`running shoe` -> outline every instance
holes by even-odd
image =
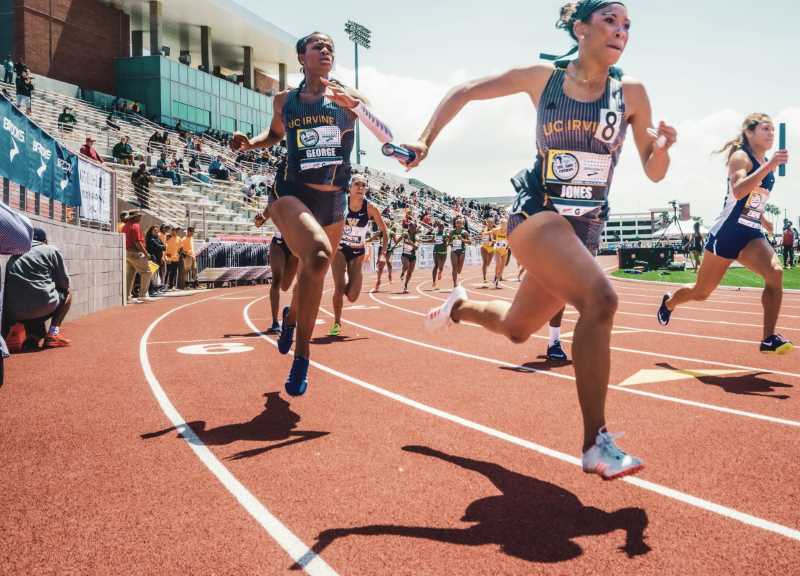
[[[641,460],[626,453],[616,446],[614,439],[621,437],[623,433],[612,434],[604,427],[599,430],[594,445],[584,452],[582,459],[582,468],[585,473],[595,473],[599,475],[605,480],[612,480],[637,473],[643,469],[644,465]]]
[[[287,306],[283,309],[282,318],[281,329],[277,344],[279,352],[285,355],[290,351],[293,341],[294,332],[296,325],[290,325],[287,320],[291,308]]]
[[[281,326],[279,322],[277,320],[273,320],[271,327],[267,330],[266,334],[279,334],[281,330]]]
[[[435,331],[453,324],[451,316],[453,308],[456,304],[467,300],[467,294],[465,289],[461,286],[457,286],[450,293],[447,299],[441,306],[429,310],[424,321],[425,326],[428,331]]]
[[[782,336],[778,334],[774,334],[760,343],[760,352],[770,354],[784,354],[790,352],[793,348],[793,344]]]
[[[662,301],[657,313],[657,317],[659,324],[663,326],[667,326],[670,320],[671,315],[672,311],[667,308],[666,303],[671,296],[671,293],[667,293],[662,296]]]
[[[339,336],[341,332],[341,325],[338,323],[334,323],[328,333],[328,336]]]
[[[69,346],[71,343],[71,341],[65,338],[60,334],[47,334],[44,339],[43,348],[56,348]]]
[[[309,360],[306,358],[295,356],[289,375],[285,383],[285,391],[291,396],[301,396],[306,392],[308,385],[308,380],[307,376],[309,364]]]
[[[548,346],[546,355],[547,359],[551,360],[560,361],[567,361],[568,359],[567,355],[564,351],[561,345],[560,340],[556,340],[553,344]]]

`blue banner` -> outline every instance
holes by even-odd
[[[0,177],[5,177],[34,192],[61,202],[69,206],[80,206],[81,200],[78,164],[78,157],[60,144],[52,137],[32,122],[6,98],[0,94],[0,117],[3,121],[0,125]]]
[[[79,158],[59,143],[55,141],[54,186],[54,194],[53,198],[68,206],[79,206],[81,203],[81,197],[78,166]]]
[[[0,115],[2,119],[2,126],[0,126],[0,176],[10,179],[23,186],[27,186],[28,162],[27,146],[25,137],[26,129],[29,123],[26,117],[4,97],[0,95]]]

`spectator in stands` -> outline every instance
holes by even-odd
[[[59,130],[65,132],[72,132],[77,121],[76,117],[69,106],[64,106],[62,113],[59,114],[57,121]]]
[[[197,171],[201,171],[202,169],[199,163],[198,158],[196,154],[192,154],[188,165],[189,173],[192,174]]]
[[[160,140],[164,150],[168,151],[171,146],[171,142],[167,131],[163,131],[161,135],[161,139]]]
[[[25,216],[16,212],[0,201],[0,255],[18,255],[23,254],[31,248],[33,235],[33,227],[29,219]],[[4,373],[3,366],[4,358],[8,357],[9,353],[4,339],[11,327],[5,328],[0,319],[0,357],[0,386],[2,386]],[[0,318],[2,318],[2,303],[0,299]]]
[[[794,250],[795,238],[791,223],[789,220],[785,220],[782,240],[783,258],[783,268],[790,268],[794,267]]]
[[[208,171],[210,176],[215,179],[228,181],[229,177],[229,172],[223,163],[223,159],[221,155],[217,155],[215,159],[210,163]]]
[[[135,114],[140,114],[140,110],[141,110],[139,105],[138,102],[134,102],[131,107],[130,111]]]
[[[28,68],[26,64],[20,59],[14,65],[14,72],[17,77],[21,76],[23,72],[23,71],[28,70]]]
[[[150,205],[149,201],[150,197],[150,186],[152,179],[147,170],[146,164],[142,162],[139,166],[138,169],[131,174],[131,179],[139,204],[142,209],[149,209]]]
[[[25,110],[26,114],[30,115],[32,112],[32,93],[34,88],[31,76],[29,71],[26,67],[16,78],[17,104],[18,108]]]
[[[56,248],[48,246],[45,230],[35,227],[33,234],[33,242],[31,250],[22,255],[12,257],[8,263],[4,296],[4,330],[8,330],[14,323],[21,322],[25,325],[26,337],[22,350],[31,350],[38,349],[40,340],[44,338],[44,348],[66,347],[71,342],[60,334],[60,327],[71,306],[70,280],[61,254]],[[50,328],[45,331],[45,322],[50,319]]]
[[[161,136],[160,132],[156,131],[151,136],[148,140],[147,147],[147,152],[158,151],[163,148]]]
[[[193,237],[195,229],[191,226],[187,228],[186,235],[181,241],[181,261],[184,287],[197,287],[197,269],[195,253],[193,241]]]
[[[85,156],[91,159],[100,164],[104,163],[102,159],[97,151],[94,146],[95,140],[91,136],[87,136],[84,144],[80,149],[80,153]]]
[[[112,154],[116,162],[125,165],[133,165],[134,152],[132,147],[129,142],[129,137],[126,135],[122,135],[119,142],[115,144],[112,150]]]
[[[170,178],[174,186],[180,186],[182,182],[180,175],[175,171],[170,169],[165,152],[161,152],[159,159],[153,172],[154,176],[165,178]]]
[[[14,64],[10,54],[9,54],[4,62],[4,83],[11,84],[13,81]]]
[[[249,187],[243,188],[243,195],[245,203],[249,204],[253,203],[257,194],[256,187],[256,183],[251,183]]]
[[[115,113],[113,109],[112,109],[106,119],[106,127],[115,131],[121,130],[121,126],[115,122]]]
[[[263,182],[260,182],[257,188],[256,195],[258,197],[266,197],[268,194],[268,190],[266,182],[262,181]]]
[[[149,265],[149,258],[140,226],[141,218],[141,212],[137,210],[131,210],[122,231],[125,236],[126,260],[126,299],[129,304],[146,302],[150,301],[149,288],[152,274]],[[132,298],[132,294],[136,273],[140,278],[139,299]]]
[[[166,287],[170,290],[174,290],[177,286],[178,274],[180,266],[180,257],[181,239],[179,236],[180,228],[174,227],[166,234],[166,247],[165,254],[167,266]]]
[[[149,289],[149,294],[151,297],[158,296],[166,290],[166,286],[164,286],[162,281],[161,268],[165,266],[165,246],[161,240],[158,226],[153,225],[148,230],[145,236],[145,244],[149,257],[150,261],[159,266],[159,270],[153,273]]]

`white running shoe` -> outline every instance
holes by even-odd
[[[637,473],[643,469],[644,465],[641,460],[626,453],[616,446],[614,439],[621,437],[622,433],[610,434],[604,426],[599,430],[594,445],[583,454],[582,463],[583,471],[587,473],[595,473],[599,475],[605,480],[612,480]]]
[[[454,306],[458,303],[467,300],[467,294],[465,289],[461,285],[453,289],[445,302],[440,306],[436,308],[430,309],[426,315],[424,322],[426,329],[431,332],[447,327],[453,324],[451,314]]]

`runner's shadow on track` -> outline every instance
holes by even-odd
[[[528,362],[521,365],[512,367],[502,366],[499,368],[502,370],[512,371],[522,373],[532,373],[535,371],[548,371],[553,368],[568,366],[573,365],[571,360],[562,361],[554,360],[549,360],[545,355],[541,355],[536,358],[541,361],[533,362]]]
[[[238,460],[255,456],[277,449],[326,436],[330,432],[295,430],[301,417],[290,409],[289,402],[281,398],[278,391],[263,394],[267,399],[264,411],[247,422],[224,425],[206,430],[206,421],[194,421],[180,427],[170,427],[163,430],[140,435],[142,439],[152,439],[177,430],[179,438],[185,438],[191,443],[197,443],[196,439],[206,445],[213,446],[227,445],[239,441],[258,441],[279,443],[239,452],[226,459]],[[187,435],[186,426],[192,433]]]
[[[255,338],[259,337],[263,334],[269,335],[269,333],[265,331],[266,332],[252,332],[241,334],[226,334],[222,337],[226,339],[231,338]]]
[[[754,373],[739,375],[707,376],[697,376],[696,380],[704,384],[718,386],[728,393],[742,395],[757,396],[779,400],[785,400],[792,397],[785,394],[769,394],[779,391],[775,388],[793,388],[793,385],[773,381],[760,377],[771,372],[765,371],[760,371]],[[671,370],[679,370],[668,363],[657,363],[659,367]]]
[[[584,506],[574,494],[556,485],[512,471],[493,463],[456,456],[422,446],[404,446],[404,451],[440,459],[466,470],[483,475],[502,493],[471,502],[460,521],[474,524],[465,528],[440,528],[424,526],[404,526],[381,524],[326,530],[320,533],[311,552],[319,554],[338,539],[350,536],[398,536],[433,540],[450,544],[472,546],[497,545],[507,555],[530,562],[551,563],[571,560],[583,555],[583,548],[574,540],[582,537],[608,534],[623,529],[626,534],[625,544],[618,549],[630,558],[646,554],[652,549],[645,543],[645,531],[649,522],[646,512],[640,508],[625,508],[609,513],[594,507]],[[300,564],[294,564],[291,569],[300,569]]]
[[[312,344],[323,345],[334,343],[343,342],[352,342],[360,340],[366,340],[369,338],[362,337],[334,336],[325,335],[327,336],[323,336],[312,338],[310,341]]]

